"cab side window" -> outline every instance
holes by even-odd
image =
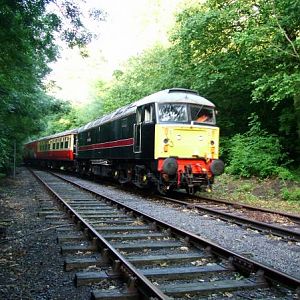
[[[141,107],[138,107],[136,111],[136,123],[138,124],[142,122],[142,111]]]
[[[153,122],[153,105],[146,105],[144,108],[144,123],[149,123]]]
[[[143,106],[138,107],[136,111],[136,122],[137,124],[142,123],[151,123],[155,121],[154,105],[152,102],[151,104],[147,104]]]

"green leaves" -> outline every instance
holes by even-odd
[[[44,116],[51,111],[51,98],[45,95],[43,84],[43,80],[50,70],[48,63],[56,60],[58,53],[58,49],[55,38],[61,35],[68,44],[83,46],[91,40],[91,35],[83,25],[81,21],[82,13],[79,5],[80,1],[25,0],[21,1],[13,0],[0,0],[0,121],[0,168],[9,166],[12,153],[12,146],[15,139],[20,153],[22,148],[22,142],[30,136],[36,135],[42,128],[46,126]],[[49,4],[53,5],[51,13],[48,9]],[[100,16],[98,12],[95,16]]]
[[[285,169],[279,165],[287,165],[287,156],[284,152],[277,136],[268,134],[265,130],[262,130],[256,116],[255,115],[249,124],[250,128],[246,133],[235,135],[231,140],[228,153],[229,153],[229,166],[226,170],[228,173],[245,177],[258,176],[258,177],[279,176]]]
[[[192,6],[188,6],[178,14],[170,39],[171,44],[170,48],[155,47],[134,58],[130,59],[121,71],[116,71],[114,80],[108,90],[103,96],[104,101],[103,112],[109,112],[122,105],[126,104],[158,90],[175,86],[197,89],[200,94],[212,100],[217,106],[219,111],[218,120],[223,137],[234,137],[230,146],[223,150],[230,159],[231,172],[245,176],[269,176],[281,173],[279,166],[286,158],[282,153],[286,151],[295,159],[299,158],[300,145],[296,145],[300,135],[300,90],[299,69],[300,37],[300,0],[294,0],[253,1],[209,0],[202,4],[196,3]],[[248,127],[248,119],[254,112],[257,116]]]
[[[175,85],[171,82],[175,80],[172,70],[173,67],[170,55],[167,49],[159,45],[157,45],[152,48],[144,52],[139,56],[131,58],[124,67],[124,70],[116,70],[114,73],[115,78],[110,84],[108,92],[103,95],[103,113],[107,113],[112,111],[118,107],[128,104],[152,93]]]

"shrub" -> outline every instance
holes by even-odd
[[[249,124],[251,128],[246,133],[235,135],[231,140],[228,153],[229,165],[226,170],[228,173],[245,177],[257,176],[262,178],[270,176],[277,176],[280,174],[287,179],[289,172],[284,166],[288,163],[287,156],[283,151],[277,136],[268,134],[265,130],[261,129],[261,125],[258,121],[257,116],[253,115]]]
[[[253,185],[248,183],[245,183],[241,185],[237,188],[238,193],[239,192],[247,193],[252,191],[253,189]]]
[[[281,195],[284,200],[291,201],[300,201],[300,188],[296,188],[289,190],[286,188],[284,188],[281,193]]]

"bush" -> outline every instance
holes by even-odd
[[[289,190],[286,188],[284,188],[281,193],[283,199],[289,201],[300,201],[300,188],[296,188]]]
[[[229,164],[226,170],[228,173],[245,177],[257,176],[263,178],[270,176],[277,176],[281,175],[285,179],[289,179],[290,172],[284,167],[290,161],[287,161],[287,155],[283,151],[277,136],[268,134],[265,130],[261,129],[261,126],[255,115],[251,117],[250,127],[249,131],[243,134],[238,134],[233,137],[230,143],[228,152]]]

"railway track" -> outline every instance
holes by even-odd
[[[256,299],[262,299],[286,293],[285,287],[296,290],[300,285],[300,280],[236,254],[195,235],[132,209],[112,199],[91,191],[77,183],[69,182],[65,179],[43,171],[34,171],[34,175],[40,180],[55,197],[62,208],[80,231],[74,231],[70,227],[61,228],[58,232],[58,239],[62,245],[62,253],[78,253],[66,258],[65,265],[66,270],[77,268],[87,270],[76,273],[75,280],[77,286],[98,283],[102,281],[121,279],[126,283],[125,288],[116,290],[92,290],[92,299],[110,299],[114,297],[120,299],[146,299],[193,298],[198,299],[207,294],[218,294],[222,297],[228,292],[243,299],[254,293]],[[270,283],[275,284],[279,283],[284,285],[278,289],[270,288]],[[55,213],[45,211],[48,217],[55,219]],[[96,266],[98,271],[91,271]],[[293,292],[288,292],[291,297]]]
[[[217,217],[227,222],[231,222],[235,224],[248,227],[252,229],[257,230],[266,234],[277,236],[285,240],[290,241],[300,242],[300,215],[281,212],[274,210],[262,208],[235,202],[235,203],[221,199],[215,199],[203,196],[190,195],[180,192],[173,192],[171,196],[168,197],[159,195],[155,196],[154,200],[158,198],[168,202],[181,205],[189,209],[198,210],[198,212]],[[147,193],[145,194],[143,190],[139,190],[136,192],[148,197]],[[132,190],[124,185],[122,188],[126,191],[132,192]],[[109,184],[119,188],[120,185],[109,182]]]
[[[263,232],[265,234],[277,236],[285,240],[290,241],[300,242],[300,215],[281,212],[274,210],[262,208],[235,202],[236,203],[220,199],[215,199],[203,196],[194,196],[179,192],[174,192],[169,197],[158,195],[154,196],[154,200],[161,199],[168,202],[181,205],[189,209],[196,210],[200,213],[210,215],[229,222]],[[145,194],[141,189],[136,192],[148,197],[147,193]],[[124,190],[132,192],[130,188],[123,186]],[[119,187],[119,185],[115,185],[112,183],[108,183],[111,185]]]
[[[300,241],[300,217],[299,215],[284,213],[272,210],[264,209],[238,203],[234,203],[227,201],[194,196],[194,197],[184,195],[181,193],[174,193],[174,197],[169,197],[159,196],[159,198],[172,203],[181,205],[187,208],[196,210],[202,213],[218,217],[223,220],[230,221],[236,224],[249,227],[256,230],[282,237],[282,238],[298,242]]]

